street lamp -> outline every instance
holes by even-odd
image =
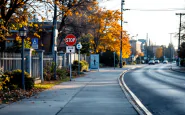
[[[24,40],[27,35],[27,28],[25,27],[23,27],[19,29],[19,35],[22,39],[22,49],[21,56],[22,60],[21,63],[22,77],[22,86],[23,90],[25,90],[25,86],[24,73]]]

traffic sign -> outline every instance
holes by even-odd
[[[66,53],[75,53],[75,46],[66,46]]]
[[[34,49],[38,49],[38,38],[32,38],[32,48]]]
[[[69,46],[73,46],[76,42],[76,37],[72,34],[68,34],[65,38],[65,43]]]
[[[82,48],[82,45],[80,43],[76,45],[76,47],[78,50]]]

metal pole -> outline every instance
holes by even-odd
[[[71,54],[70,52],[70,82],[72,79],[72,75],[71,74],[72,74],[71,61]]]
[[[121,0],[121,36],[120,41],[121,39],[120,46],[120,68],[122,68],[122,22],[123,8],[124,0]]]
[[[149,46],[148,41],[148,34],[147,32],[146,44],[146,49],[147,61],[146,60],[147,64],[149,60],[148,59],[148,44]]]
[[[55,3],[54,7],[54,11],[53,24],[53,40],[52,53],[54,57],[56,43],[56,34],[55,36],[56,32],[55,32],[57,28],[57,6]],[[54,0],[54,1],[55,1],[56,0]]]
[[[57,67],[56,69],[57,63],[56,64],[57,56],[57,51],[55,51],[54,56],[54,78],[56,81],[56,71]]]
[[[180,52],[180,40],[181,36],[180,38],[181,28],[181,18],[182,14],[180,12],[180,21],[179,30],[179,34],[178,45],[178,49]],[[179,64],[180,67],[180,57],[178,55],[179,60],[178,58]]]
[[[21,66],[22,72],[22,86],[23,90],[25,90],[25,86],[24,73],[24,37],[22,37],[22,56],[21,54],[22,60]]]
[[[80,75],[80,49],[78,49],[78,75]]]
[[[114,70],[115,68],[115,51],[114,53]]]
[[[173,61],[172,56],[172,34],[174,33],[170,33],[170,61],[172,62]]]

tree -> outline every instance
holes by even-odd
[[[36,9],[35,10],[36,6],[38,9],[39,5],[38,3],[41,3],[43,1],[39,0],[1,0],[0,3],[0,28],[1,26],[0,33],[0,41],[5,40],[5,37],[11,35],[10,30],[17,30],[21,27],[23,26],[38,27],[38,25],[34,25],[31,23],[29,23],[29,19],[32,19],[33,17],[33,15],[31,14],[35,13]],[[37,2],[37,5],[34,4],[36,4]]]
[[[93,49],[94,53],[101,52],[105,52],[106,50],[115,51],[119,56],[120,54],[120,45],[121,39],[123,44],[122,49],[123,52],[122,55],[123,58],[128,58],[130,54],[130,47],[129,38],[127,34],[126,35],[126,31],[122,30],[122,38],[120,38],[121,28],[120,23],[119,25],[120,15],[121,13],[117,10],[105,10],[99,9],[96,13],[89,18],[89,22],[94,30],[93,32],[92,30],[92,34],[94,37],[95,38],[91,39],[91,48]]]
[[[163,49],[160,47],[156,49],[156,55],[155,53],[156,57],[157,58],[161,58],[163,55]]]
[[[44,1],[40,0],[1,0],[0,3],[0,42],[1,42],[0,44],[3,45],[5,40],[6,40],[6,37],[10,36],[14,36],[15,33],[11,33],[11,30],[19,30],[22,26],[26,26],[29,30],[29,32],[28,34],[39,38],[41,37],[37,34],[40,30],[38,24],[35,24],[31,22],[29,22],[33,17],[36,13],[40,14],[37,10],[42,2],[46,2],[43,0]],[[20,38],[18,33],[16,33],[16,39],[14,43],[14,46],[7,49],[7,50],[12,51],[19,51],[19,49],[21,46],[21,38]],[[31,47],[31,43],[30,38],[26,38],[25,41],[25,47],[27,48]],[[3,50],[4,52],[4,48],[0,50]]]
[[[93,36],[91,34],[87,34],[87,35],[82,36],[79,41],[80,41],[82,45],[82,49],[80,50],[81,54],[85,54],[89,55],[90,53],[90,49],[91,51],[90,46],[90,41],[88,40],[92,39]]]
[[[185,42],[183,42],[180,47],[180,51],[178,51],[178,56],[183,59],[185,58]]]
[[[82,37],[83,35],[82,36],[83,32],[86,36],[88,34],[87,29],[87,25],[88,16],[96,9],[98,2],[95,0],[75,0],[59,0],[61,1],[55,0],[55,2],[57,5],[59,9],[58,11],[59,11],[58,19],[60,23],[58,29],[59,32],[58,39],[60,39],[60,43],[62,42],[65,36],[62,35],[68,35],[66,34],[71,33],[73,34],[78,38]],[[53,42],[52,40],[51,43]]]

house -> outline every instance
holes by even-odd
[[[130,57],[132,61],[135,61],[138,56],[137,54],[142,52],[141,47],[142,42],[141,42],[137,40],[132,39],[130,40],[131,50],[131,56]]]
[[[42,32],[37,33],[40,35],[40,38],[38,38],[38,48],[39,49],[45,50],[45,53],[49,53],[51,48],[50,48],[52,44],[52,22],[35,22],[38,24],[42,24]],[[10,30],[11,36],[7,36],[5,41],[1,42],[0,43],[0,47],[1,51],[6,51],[8,48],[13,46],[15,42],[17,34],[19,34],[19,31],[17,30]],[[36,37],[33,35],[33,31],[30,32],[28,29],[28,35],[26,35],[30,38],[30,42],[32,38],[36,38],[38,37]]]

